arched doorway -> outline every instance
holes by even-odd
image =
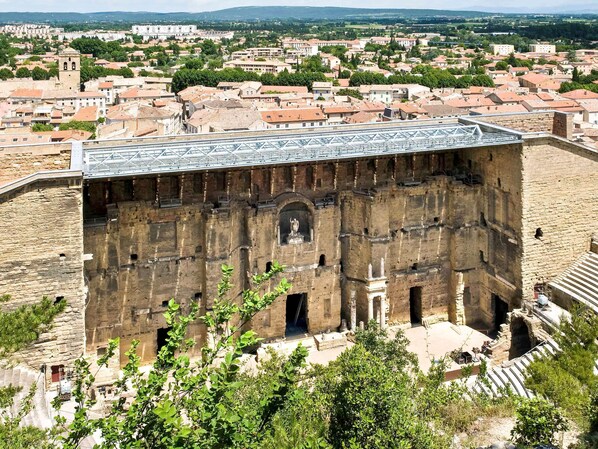
[[[531,350],[533,346],[529,334],[529,330],[523,318],[517,317],[511,322],[511,345],[509,351],[509,360],[519,357]]]

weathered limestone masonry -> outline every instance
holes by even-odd
[[[46,144],[30,146],[22,145],[11,147],[0,147],[0,186],[11,181],[33,174],[39,171],[58,170],[68,169],[70,165],[71,153],[71,144]]]
[[[534,287],[543,285],[561,273],[582,254],[589,250],[592,237],[598,230],[598,151],[560,139],[543,137],[528,139],[523,146],[521,158],[522,164],[522,226],[521,230],[522,250],[522,258],[521,265],[523,294],[525,298],[532,298]]]
[[[66,311],[57,318],[52,330],[41,335],[39,340],[21,356],[26,363],[37,369],[46,364],[50,376],[52,366],[56,371],[60,365],[67,365],[84,353],[84,322],[85,288],[83,276],[83,236],[81,187],[82,181],[80,172],[66,177],[41,179],[7,191],[0,188],[0,294],[9,294],[13,300],[3,305],[3,309],[38,302],[45,296],[58,300],[62,298],[67,301]]]
[[[121,361],[132,339],[139,339],[142,361],[151,362],[168,332],[162,314],[173,296],[186,308],[197,301],[203,311],[210,309],[223,262],[235,266],[233,297],[237,298],[254,273],[265,271],[275,259],[285,265],[293,290],[255,318],[250,325],[264,338],[273,339],[337,329],[344,318],[349,328],[374,318],[383,325],[447,320],[496,330],[533,290],[562,271],[587,248],[598,221],[598,159],[595,151],[540,132],[569,133],[569,117],[550,112],[524,115],[476,117],[461,123],[487,122],[531,132],[522,142],[438,151],[419,151],[406,154],[272,165],[256,162],[254,167],[184,171],[178,173],[86,178],[81,189],[79,177],[52,179],[45,174],[16,188],[0,188],[0,230],[12,238],[0,241],[0,292],[13,294],[15,304],[36,301],[43,295],[64,296],[71,307],[49,336],[43,336],[29,363],[66,364],[85,349],[89,356],[101,355],[110,338],[121,337]],[[24,171],[6,176],[6,180],[50,167],[67,148],[58,146],[40,159],[35,151],[3,149],[1,154],[18,153]],[[199,324],[189,329],[199,346],[205,342],[205,332]],[[139,142],[114,142],[110,144],[117,147]],[[9,162],[0,157],[2,167],[15,167]],[[84,278],[90,294],[85,304]],[[84,148],[97,148],[98,143],[89,141]],[[183,136],[175,141],[184,143],[194,137]],[[168,139],[146,140],[158,144]]]
[[[552,134],[567,139],[571,139],[573,130],[573,115],[556,111],[544,111],[542,112],[512,114],[503,114],[487,115],[474,118],[487,123],[490,123],[511,129],[524,132],[535,133],[540,132]]]
[[[174,296],[186,306],[194,299],[209,308],[222,263],[231,263],[236,269],[235,284],[239,291],[248,284],[247,273],[263,272],[274,259],[288,266],[286,275],[293,285],[291,293],[306,296],[306,331],[315,333],[339,327],[341,318],[352,321],[351,298],[355,298],[355,322],[383,316],[385,323],[396,323],[447,320],[492,327],[494,322],[493,293],[506,303],[517,304],[520,280],[517,245],[515,230],[520,228],[520,170],[519,145],[457,151],[263,168],[88,182],[85,191],[86,214],[85,251],[95,256],[85,264],[91,299],[87,311],[87,349],[91,354],[104,347],[110,337],[121,336],[125,348],[133,337],[141,340],[141,355],[146,362],[154,358],[165,325],[162,315],[168,299]],[[289,318],[286,298],[282,298],[255,319],[252,326],[265,338],[284,337]],[[290,244],[290,219],[297,218],[301,244]],[[367,295],[381,278],[384,290]],[[202,339],[202,328],[195,327],[191,334]]]

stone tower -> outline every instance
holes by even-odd
[[[59,81],[63,89],[79,92],[80,90],[80,54],[77,50],[70,48],[66,48],[59,53]]]

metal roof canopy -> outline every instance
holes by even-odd
[[[296,134],[270,134],[264,131],[263,136],[239,136],[178,142],[148,143],[89,149],[83,149],[83,178],[90,179],[219,169],[347,159],[486,146],[521,142],[521,135],[500,130],[482,131],[479,125],[447,125],[403,127],[396,126],[302,133],[300,128]]]

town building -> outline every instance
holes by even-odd
[[[507,56],[515,52],[514,46],[513,45],[505,44],[490,44],[490,51],[491,51],[493,55]]]
[[[236,68],[251,72],[262,74],[266,73],[277,74],[285,70],[292,71],[292,67],[290,64],[276,60],[252,60],[236,59],[230,61],[224,62],[223,67],[226,68]]]
[[[144,40],[152,39],[153,38],[163,40],[170,38],[182,39],[191,37],[196,34],[197,34],[198,30],[196,25],[190,25],[173,24],[169,25],[132,25],[132,33],[136,35],[142,36]]]
[[[63,88],[75,92],[79,92],[80,90],[81,79],[80,72],[80,54],[77,50],[70,48],[66,48],[59,53],[58,63],[59,75],[59,81]]]
[[[530,44],[529,49],[531,53],[546,54],[555,54],[556,52],[556,47],[554,44],[550,44],[546,43],[541,43]]]

